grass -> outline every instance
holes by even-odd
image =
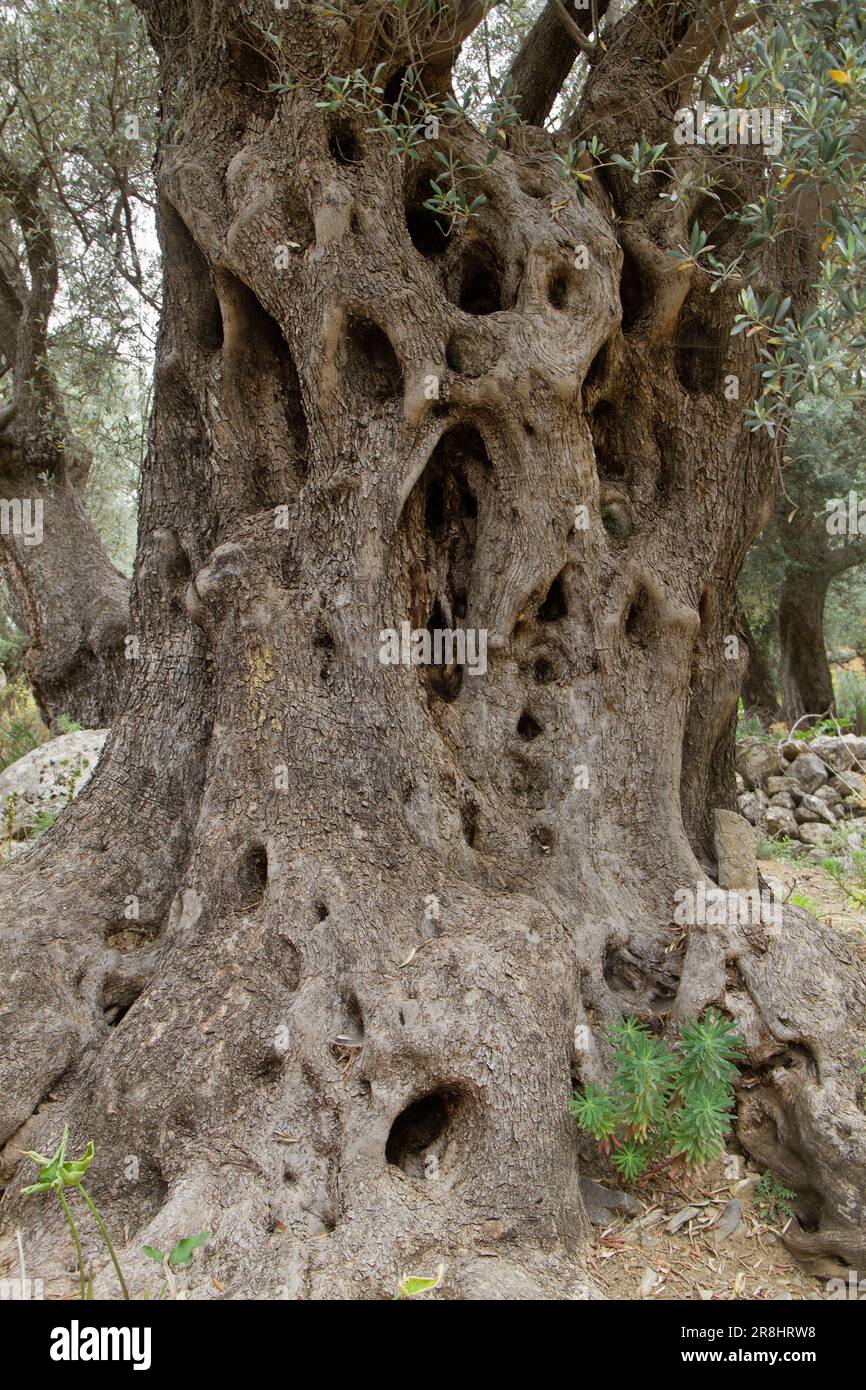
[[[14,762],[50,738],[50,732],[42,720],[28,684],[22,676],[0,689],[0,771],[4,770]]]
[[[860,736],[866,735],[866,676],[857,671],[841,670],[834,673],[834,685],[837,712],[840,722],[846,724],[848,731]]]

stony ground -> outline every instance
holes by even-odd
[[[589,1266],[593,1278],[610,1299],[767,1300],[827,1299],[827,1280],[846,1273],[832,1261],[823,1262],[817,1273],[808,1273],[799,1266],[784,1244],[785,1219],[768,1220],[756,1207],[754,1189],[761,1175],[737,1154],[708,1167],[701,1176],[678,1181],[659,1177],[630,1194],[630,1210],[609,1211],[606,1225],[597,1225]],[[798,860],[764,859],[758,862],[763,879],[779,885],[781,896],[810,900],[810,910],[866,954],[866,909],[851,900],[835,880],[807,855]],[[610,1170],[595,1175],[610,1189]],[[739,1209],[728,1205],[739,1200]]]
[[[754,1190],[761,1174],[746,1167],[740,1155],[732,1155],[682,1183],[668,1178],[634,1190],[632,1210],[613,1213],[606,1227],[597,1226],[588,1267],[593,1279],[609,1299],[761,1300],[820,1299],[827,1297],[826,1278],[840,1270],[828,1268],[817,1278],[801,1269],[784,1245],[785,1217],[770,1221],[756,1207]]]

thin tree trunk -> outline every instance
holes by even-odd
[[[10,530],[0,536],[0,563],[28,639],[24,669],[45,722],[51,725],[64,713],[89,729],[109,726],[118,709],[129,670],[125,641],[129,628],[128,582],[111,563],[76,488],[70,484],[64,472],[39,474],[36,470],[8,469],[0,472],[4,499],[39,507],[42,533],[38,540]]]
[[[833,710],[834,692],[824,639],[824,610],[830,577],[817,570],[790,569],[785,577],[780,595],[778,616],[783,707],[783,717],[789,725],[807,715],[816,718]]]
[[[770,724],[779,718],[781,712],[775,687],[765,653],[751,629],[745,611],[739,609],[739,620],[748,648],[748,663],[742,685],[742,697],[746,715],[755,715],[765,724]]]
[[[139,1250],[205,1228],[213,1238],[192,1277],[206,1296],[214,1274],[231,1295],[388,1297],[403,1273],[446,1263],[449,1296],[575,1297],[588,1282],[580,1254],[589,1231],[578,1185],[571,1088],[610,1074],[609,1026],[627,1011],[663,1027],[718,1005],[745,1033],[751,1077],[741,1096],[738,1133],[750,1152],[797,1188],[812,1247],[864,1259],[864,1134],[854,1040],[863,1030],[863,969],[837,936],[794,908],[781,930],[674,926],[675,893],[703,877],[709,797],[733,795],[729,757],[742,662],[729,656],[737,568],[773,494],[773,453],[716,386],[723,368],[750,379],[753,346],[729,335],[735,298],[702,296],[659,247],[684,235],[675,210],[630,234],[626,265],[605,200],[539,199],[535,181],[553,176],[535,137],[520,134],[476,184],[489,198],[479,219],[445,240],[425,213],[427,170],[400,166],[360,113],[323,111],[314,81],[271,95],[260,40],[216,8],[199,31],[167,5],[151,12],[167,93],[190,93],[177,145],[164,142],[158,165],[167,296],[158,351],[154,437],[145,477],[133,625],[142,645],[128,702],[95,778],[47,843],[6,872],[0,963],[11,982],[0,1007],[0,1134],[12,1136],[6,1154],[44,1145],[63,1117],[100,1152],[92,1184],[131,1239],[121,1258],[136,1291],[150,1276]],[[262,15],[309,71],[333,72],[443,60],[442,14],[413,16],[412,46],[296,8]],[[383,632],[403,625],[486,633],[486,668],[383,664]],[[21,1228],[44,1262],[65,1251],[60,1224],[22,1204],[16,1179],[3,1203],[5,1229]],[[484,164],[484,139],[459,118],[442,135],[460,165]],[[601,69],[585,113],[609,145],[607,78]],[[651,28],[626,15],[624,49],[655,62]],[[625,221],[633,195],[626,179],[614,188]],[[28,1120],[49,1089],[60,1105]],[[130,894],[140,918],[123,921]]]
[[[90,466],[90,456],[71,432],[49,353],[48,328],[59,283],[57,251],[51,222],[40,196],[41,165],[25,172],[0,148],[0,192],[4,201],[4,221],[0,228],[0,348],[9,398],[0,409],[0,566],[29,639],[25,668],[44,719],[51,725],[63,713],[90,728],[108,725],[120,706],[127,676],[128,583],[110,562],[79,495]]]

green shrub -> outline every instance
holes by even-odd
[[[616,1070],[609,1087],[587,1086],[582,1094],[575,1094],[570,1108],[580,1128],[593,1136],[602,1152],[608,1153],[624,1181],[631,1182],[643,1175],[651,1165],[679,1160],[690,1170],[721,1155],[732,1122],[730,1113],[734,1104],[733,1078],[737,1075],[737,1064],[744,1059],[743,1041],[729,1021],[710,1009],[701,1021],[685,1021],[681,1038],[671,1047],[634,1019],[625,1019],[612,1030]]]
[[[42,721],[28,684],[23,677],[8,684],[0,690],[0,771],[46,740],[50,733]]]
[[[837,712],[839,717],[839,722],[845,732],[852,732],[860,736],[866,735],[866,677],[856,671],[842,671],[835,672],[833,679]]]
[[[793,1214],[792,1204],[796,1199],[798,1193],[786,1187],[769,1172],[765,1171],[755,1190],[754,1204],[758,1214],[766,1221],[778,1220],[787,1221]]]

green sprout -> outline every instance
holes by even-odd
[[[38,1181],[22,1189],[23,1196],[54,1191],[71,1230],[78,1263],[81,1299],[87,1298],[83,1257],[79,1235],[66,1194],[66,1189],[77,1190],[93,1215],[114,1267],[125,1300],[129,1300],[130,1296],[103,1218],[81,1181],[92,1163],[95,1152],[93,1141],[89,1142],[82,1158],[68,1161],[65,1156],[68,1142],[68,1126],[66,1124],[59,1147],[50,1158],[33,1151],[26,1151],[25,1156],[31,1159],[41,1170]]]

